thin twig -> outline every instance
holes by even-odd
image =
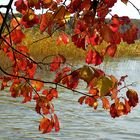
[[[93,96],[82,92],[74,89],[72,89],[69,87],[67,87],[58,83],[47,81],[37,79],[33,78],[29,78],[29,77],[22,76],[11,74],[7,72],[4,70],[3,69],[0,65],[0,70],[6,75],[16,78],[19,78],[20,80],[20,78],[25,80],[28,81],[32,80],[35,81],[41,82],[45,84],[49,84],[56,85],[63,88],[73,91],[74,93],[78,93],[86,96],[93,97]]]
[[[138,12],[140,16],[140,9],[138,9],[131,1],[128,1]]]

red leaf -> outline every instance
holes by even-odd
[[[19,29],[14,29],[11,34],[11,37],[14,44],[20,43],[25,37],[25,34]]]
[[[21,21],[21,18],[20,17],[16,17],[16,19],[14,18],[13,17],[10,21],[10,25],[12,29],[15,28],[18,30],[22,29],[21,28],[19,25]]]
[[[75,11],[80,10],[81,6],[81,2],[82,4],[81,0],[72,0],[70,4],[67,6],[68,10],[70,13],[74,13]]]
[[[91,63],[93,54],[93,51],[90,49],[87,54],[86,57],[86,63],[89,64]]]
[[[21,102],[24,103],[31,101],[32,97],[32,87],[26,85],[22,85],[24,86],[20,87],[20,93],[24,98],[25,99]]]
[[[25,4],[25,1],[21,0],[17,0],[14,5],[16,6],[16,10],[23,14],[23,12],[24,14],[27,9],[27,4]]]
[[[23,16],[21,20],[21,24],[25,26],[27,28],[33,27],[34,25],[39,23],[39,20],[38,15],[37,15],[31,10],[30,10],[26,11],[26,12]]]
[[[97,13],[98,17],[102,19],[103,20],[104,20],[107,14],[111,11],[107,5],[103,3],[100,3],[100,4],[96,11],[97,11]]]
[[[49,114],[50,114],[50,113],[49,109],[51,108],[49,108],[45,106],[46,107],[42,107],[42,111],[44,115]]]
[[[35,7],[36,9],[40,9],[40,0],[28,0],[28,6],[31,7]]]
[[[94,64],[96,65],[94,66],[99,65],[102,63],[103,59],[103,58],[98,52],[94,50],[95,51],[89,50],[86,57],[86,63],[90,64]]]
[[[54,59],[53,59],[51,64],[50,67],[50,71],[55,71],[59,69],[60,68],[60,64],[63,63],[65,63],[65,58],[61,55],[54,57]]]
[[[118,32],[119,26],[116,24],[112,24],[109,26],[112,31],[114,32]]]
[[[71,68],[69,67],[64,67],[62,70],[63,73],[66,73],[71,71]]]
[[[54,122],[55,120],[54,124],[55,130],[57,133],[60,129],[60,126],[58,118],[56,114],[54,114]]]
[[[85,104],[87,104],[92,107],[93,107],[93,105],[95,101],[95,99],[91,97],[87,97],[85,100]]]
[[[48,95],[49,93],[49,91],[45,89],[45,90],[42,91],[43,96],[44,95]]]
[[[125,100],[125,109],[126,107],[125,113],[128,114],[131,110],[129,103],[127,99],[123,99]]]
[[[115,103],[113,103],[110,108],[110,113],[111,117],[116,118],[114,117],[118,117],[117,111],[115,105]]]
[[[30,68],[26,70],[28,71],[26,71],[30,78],[33,78],[35,74],[37,66],[36,64],[32,63],[31,63],[27,66]]]
[[[44,85],[44,83],[43,82],[35,81],[32,80],[31,82],[32,86],[37,90],[35,91],[40,91]]]
[[[74,42],[74,44],[79,48],[83,48],[81,49],[85,50],[85,37],[78,37],[77,33],[76,35],[73,35],[72,38],[72,42]]]
[[[57,40],[56,43],[57,41],[57,45],[60,45],[61,41],[62,42],[65,44],[67,44],[69,41],[68,35],[64,33],[60,34],[60,35]]]
[[[121,85],[123,81],[124,83],[125,79],[129,76],[127,75],[123,76],[121,76],[120,81],[119,79],[118,85]]]
[[[120,18],[120,22],[122,25],[126,24],[130,24],[131,21],[129,17],[127,16],[123,16],[121,17]]]
[[[53,87],[50,91],[50,95],[51,93],[53,97],[58,98],[58,91],[54,88]]]
[[[90,63],[94,64],[96,65],[94,66],[99,65],[102,63],[103,59],[97,51],[94,51],[93,54],[92,58],[92,62]]]
[[[106,41],[108,43],[115,44],[113,43],[118,44],[121,42],[121,36],[119,32],[113,32],[109,26],[107,25],[103,25],[103,27],[101,29],[101,36],[105,42]]]
[[[94,45],[93,46],[97,45],[101,42],[100,39],[99,34],[98,36],[97,32],[96,32],[92,34],[93,35],[87,38],[87,43]]]
[[[19,96],[20,96],[20,81],[19,80],[15,80],[12,84],[10,88],[11,96],[15,98]]]
[[[113,15],[111,19],[113,23],[113,24],[119,26],[120,24],[119,16],[116,14],[114,16]]]
[[[106,49],[106,54],[107,54],[112,57],[114,57],[114,56],[116,52],[117,48],[116,44],[113,44],[109,45]]]
[[[74,77],[74,73],[73,75],[68,76],[62,80],[63,85],[64,84],[67,84],[67,87],[71,89],[75,89],[78,85],[79,81],[78,75],[77,77],[76,73]]]
[[[56,0],[57,4],[58,4],[64,0]]]
[[[37,94],[36,93],[33,97],[34,100],[38,100],[39,99],[39,95]]]
[[[137,92],[132,89],[129,89],[126,93],[126,95],[129,100],[129,102],[128,100],[129,105],[135,107],[139,101]]]
[[[85,104],[87,104],[95,109],[97,109],[98,103],[96,99],[91,97],[87,97],[85,100]]]
[[[78,101],[81,105],[82,105],[86,97],[87,96],[83,96],[79,98]]]
[[[123,32],[122,37],[123,41],[128,43],[129,44],[135,43],[135,39],[136,40],[138,36],[137,37],[138,33],[138,27],[137,29],[135,25],[132,25],[130,29],[128,29],[124,34]]]
[[[128,2],[128,0],[120,0],[125,4],[129,3]]]
[[[46,97],[47,100],[50,101],[53,99],[53,95],[52,94],[48,94]]]
[[[50,119],[46,118],[42,118],[40,122],[39,129],[41,131],[43,132],[41,133],[49,133],[51,130],[49,127],[51,123]]]
[[[17,48],[16,49],[24,54],[28,54],[29,52],[28,48],[26,46],[20,45],[15,47]]]
[[[4,90],[5,87],[8,87],[7,83],[12,79],[9,77],[4,76],[4,77],[1,78],[0,76],[0,80],[2,80],[1,86],[1,90]]]
[[[104,4],[105,2],[109,8],[113,7],[114,5],[117,1],[118,0],[104,0]]]

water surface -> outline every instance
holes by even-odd
[[[56,112],[59,118],[61,125],[61,129],[59,133],[42,134],[38,131],[39,119],[41,118],[34,110],[34,102],[26,104],[21,104],[19,99],[14,99],[9,96],[8,91],[1,91],[0,96],[0,140],[126,140],[124,139],[131,140],[140,140],[140,105],[133,109],[129,115],[114,119],[110,117],[108,112],[103,110],[100,106],[95,112],[92,108],[82,105],[84,106],[79,105],[77,101],[79,96],[69,91],[62,89],[60,89],[59,99],[55,101]],[[116,62],[107,62],[100,67],[110,74],[114,74],[115,76],[119,77],[123,75],[129,75],[127,82],[129,83],[133,82],[137,82],[137,85],[134,87],[139,93],[140,89],[140,60],[135,59],[133,60],[129,60],[125,60]]]

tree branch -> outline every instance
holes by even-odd
[[[29,81],[31,80],[41,82],[45,84],[49,84],[56,85],[63,88],[73,91],[74,93],[78,93],[86,96],[93,97],[95,97],[89,94],[84,93],[80,91],[73,89],[70,88],[65,86],[58,83],[47,81],[37,79],[33,78],[29,78],[29,77],[22,76],[11,74],[2,69],[2,68],[0,65],[0,69],[4,74],[12,77],[24,79],[24,80]]]
[[[140,9],[138,9],[131,1],[128,1],[138,12],[140,16]]]
[[[7,8],[5,16],[3,20],[3,22],[0,29],[0,39],[2,36],[2,32],[6,22],[9,12],[11,8],[11,6],[14,0],[10,0],[7,6],[5,7]]]

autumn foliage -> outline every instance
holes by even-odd
[[[118,0],[73,0],[69,1],[65,0],[16,0],[14,4],[17,11],[21,14],[20,18],[15,16],[11,6],[14,0],[10,0],[9,4],[0,6],[2,8],[7,9],[5,14],[0,13],[0,49],[4,52],[11,63],[10,70],[3,68],[0,64],[0,71],[4,74],[0,76],[1,84],[1,91],[10,86],[11,96],[15,98],[19,97],[23,98],[23,103],[29,102],[33,100],[35,101],[35,111],[43,117],[40,121],[39,130],[43,133],[49,133],[54,129],[57,133],[60,129],[59,121],[54,109],[53,100],[59,98],[58,88],[61,87],[82,95],[81,96],[78,101],[81,105],[85,104],[94,109],[97,109],[101,102],[102,109],[108,110],[112,118],[123,116],[121,115],[126,115],[138,104],[139,100],[137,92],[134,89],[128,88],[134,84],[127,85],[126,82],[127,75],[123,76],[119,79],[112,75],[107,74],[102,70],[97,68],[96,66],[101,64],[106,56],[114,57],[117,50],[117,46],[123,41],[129,44],[135,43],[137,37],[138,29],[127,16],[120,17],[116,14],[112,16],[111,12],[112,8],[117,1]],[[45,32],[49,33],[47,37],[52,37],[54,32],[59,31],[59,36],[56,40],[56,45],[69,43],[71,39],[75,46],[84,50],[88,50],[85,60],[85,65],[75,69],[68,65],[66,59],[63,55],[59,54],[55,56],[47,56],[42,61],[38,62],[33,59],[27,46],[22,42],[26,36],[24,32],[24,28],[28,28],[31,30],[35,27],[39,27],[38,29],[41,33]],[[56,76],[50,81],[46,81],[40,78],[37,78],[37,70],[42,68],[44,65],[48,67],[51,74]],[[99,45],[103,42],[107,43],[106,49],[100,51],[99,53],[94,46]],[[85,93],[78,90],[79,83],[84,81],[87,92]],[[68,35],[65,31],[66,26],[71,19],[71,26],[72,34]],[[35,11],[41,9],[43,14],[38,15]],[[128,28],[123,32],[119,29],[124,26]],[[106,20],[107,14],[111,14],[111,19]],[[129,0],[121,0],[123,4],[127,4]],[[43,86],[47,83],[53,85],[48,87]],[[11,18],[8,20],[8,14],[11,13]],[[92,46],[92,48],[88,49],[88,46]],[[47,61],[48,57],[52,58]]]

